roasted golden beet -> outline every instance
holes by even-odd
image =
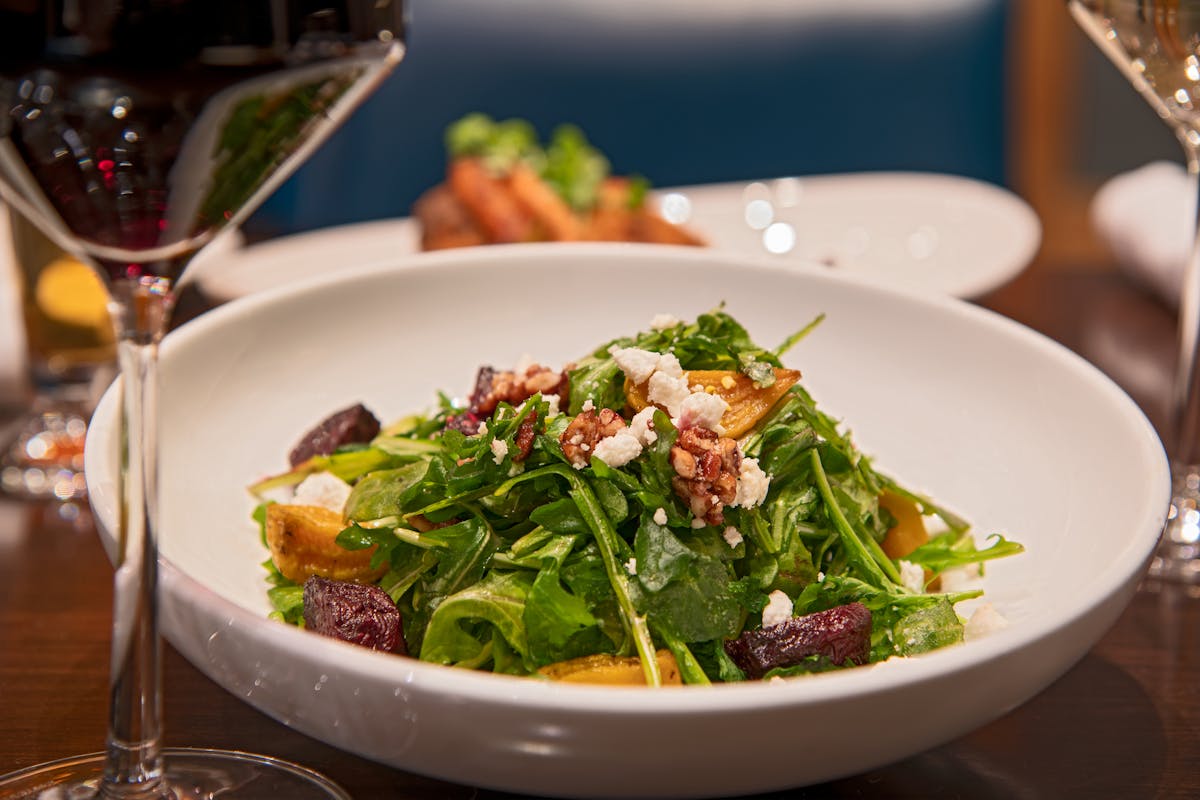
[[[645,678],[640,659],[636,657],[622,657],[604,654],[597,654],[550,664],[538,670],[541,675],[557,681],[611,685],[645,685]],[[674,656],[667,650],[658,650],[656,655],[663,685],[682,685],[681,673]]]
[[[275,503],[268,506],[266,513],[266,540],[276,566],[287,579],[302,584],[313,575],[335,580],[369,583],[381,577],[387,569],[386,563],[375,569],[371,568],[370,563],[375,547],[354,551],[344,549],[336,543],[336,536],[347,526],[340,514],[324,507]]]
[[[885,490],[879,497],[879,505],[892,514],[896,521],[888,531],[882,543],[882,548],[888,557],[894,559],[902,559],[929,540],[922,515],[916,503],[908,498]]]
[[[690,387],[702,386],[706,391],[719,396],[730,405],[721,418],[724,435],[733,438],[738,438],[753,428],[800,378],[802,374],[796,370],[774,368],[775,380],[770,386],[758,387],[751,378],[739,372],[720,370],[696,370],[683,372]],[[636,385],[627,380],[625,385],[626,399],[631,409],[636,412],[648,406],[648,383]]]

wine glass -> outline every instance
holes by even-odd
[[[11,244],[8,254],[13,262],[10,278],[14,277],[20,298],[20,314],[25,330],[25,360],[28,389],[25,410],[11,427],[11,432],[0,451],[0,494],[19,498],[77,500],[86,495],[83,467],[84,438],[98,388],[111,383],[115,355],[112,326],[107,310],[107,296],[103,285],[90,266],[63,251],[14,208],[0,211],[0,241]]]
[[[1194,182],[1200,179],[1200,0],[1068,0],[1068,8],[1075,20],[1173,130],[1182,145],[1189,174]],[[1200,360],[1200,222],[1181,288],[1179,320],[1179,351],[1168,431],[1173,490],[1166,528],[1151,566],[1151,574],[1162,579],[1200,584]]]
[[[0,7],[0,189],[8,203],[37,224],[51,239],[95,268],[107,287],[122,380],[123,486],[115,577],[110,703],[106,752],[29,768],[0,779],[0,796],[56,798],[322,798],[347,796],[328,780],[300,766],[262,756],[208,750],[162,749],[161,646],[158,631],[156,400],[158,347],[167,329],[180,279],[190,261],[222,228],[239,224],[378,84],[403,56],[404,12],[402,0],[3,0]]]

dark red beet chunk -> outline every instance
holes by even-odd
[[[309,630],[344,641],[382,651],[406,654],[400,613],[388,594],[377,586],[338,581],[314,576],[305,581],[303,599],[305,626]]]
[[[304,436],[291,452],[289,458],[290,464],[294,467],[316,455],[328,455],[345,444],[370,442],[381,430],[380,423],[372,413],[360,404],[356,405],[338,412],[327,418]]]
[[[814,655],[819,655],[838,665],[852,664],[859,665],[868,662],[870,649],[871,613],[863,604],[856,602],[791,619],[767,628],[745,632],[738,638],[724,642],[725,651],[749,678],[758,680],[773,668],[793,666]]]
[[[445,425],[447,430],[456,430],[467,436],[472,436],[478,434],[483,420],[472,412],[466,411],[459,414],[447,417]]]

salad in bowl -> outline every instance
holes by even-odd
[[[660,314],[644,330],[613,338],[562,367],[526,360],[507,368],[479,366],[471,392],[461,400],[441,393],[435,408],[384,425],[362,404],[340,410],[303,435],[289,456],[290,467],[249,487],[261,501],[255,512],[266,547],[273,617],[329,636],[421,661],[547,680],[654,686],[781,679],[859,666],[948,647],[1006,624],[986,602],[966,617],[955,606],[979,597],[983,562],[1022,553],[1022,546],[997,532],[978,543],[966,519],[874,467],[840,422],[821,409],[782,356],[822,320],[818,318],[770,350],[759,345],[721,306],[688,322]]]

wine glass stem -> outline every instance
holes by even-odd
[[[1194,235],[1192,248],[1185,268],[1179,303],[1179,353],[1173,406],[1173,451],[1169,454],[1173,463],[1173,473],[1200,465],[1200,388],[1200,366],[1197,362],[1200,349],[1200,216],[1194,218]],[[1188,171],[1194,193],[1200,194],[1200,146],[1189,141],[1184,132],[1180,137],[1186,154]],[[1200,201],[1193,212],[1200,215]]]
[[[107,759],[100,796],[107,798],[150,798],[170,796],[163,782],[161,690],[161,645],[158,633],[157,572],[157,372],[159,343],[165,333],[174,297],[169,281],[151,280],[121,282],[114,287],[113,313],[118,335],[118,356],[123,382],[124,451],[122,508],[115,575],[109,725],[107,741]]]

